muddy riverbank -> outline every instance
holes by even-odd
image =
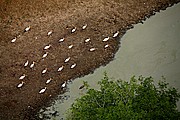
[[[0,26],[1,30],[0,35],[0,64],[0,118],[3,119],[15,120],[26,119],[33,119],[34,115],[32,115],[44,105],[48,104],[49,101],[61,93],[62,89],[61,85],[67,80],[72,79],[91,73],[95,69],[106,64],[113,59],[114,55],[119,48],[121,42],[112,36],[115,32],[120,31],[119,38],[124,34],[127,29],[132,28],[132,25],[137,23],[152,15],[157,11],[164,9],[180,1],[178,0],[165,0],[153,1],[155,0],[145,1],[142,0],[138,1],[120,1],[116,0],[112,1],[105,0],[103,1],[99,0],[83,1],[79,0],[71,1],[63,1],[65,0],[57,1],[53,0],[49,1],[32,0],[32,1],[17,0],[11,1],[2,0],[0,3]],[[34,68],[24,67],[24,63],[28,60],[31,64],[34,60],[35,64]],[[47,86],[47,90],[43,94],[39,94],[39,90]],[[22,88],[17,88],[17,86],[21,81],[25,82]],[[43,50],[44,46],[51,44],[50,50]],[[27,32],[24,32],[24,28],[29,26],[32,28]],[[19,77],[24,74],[27,75],[23,80],[19,80]],[[44,59],[42,59],[42,55],[48,52],[48,56]],[[62,66],[64,66],[63,70],[58,73],[57,69]],[[48,84],[44,83],[50,78],[54,79]],[[17,36],[17,40],[13,43],[10,41]],[[109,41],[103,42],[103,39],[109,37]],[[71,58],[68,62],[64,62],[64,60],[69,57]],[[47,32],[52,31],[52,35],[47,36]],[[92,39],[88,43],[84,40],[88,38]],[[47,72],[44,74],[40,73],[47,68]],[[87,28],[83,30],[82,26],[87,24]],[[62,38],[65,38],[63,42],[57,41]],[[71,69],[72,64],[76,64],[75,68]],[[77,28],[74,33],[70,30]],[[72,44],[73,48],[67,48]],[[96,51],[91,51],[93,47]],[[107,44],[108,48],[104,48]]]

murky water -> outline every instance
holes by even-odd
[[[97,81],[103,77],[103,71],[107,71],[108,75],[117,79],[129,80],[133,75],[139,76],[140,75],[147,76],[145,77],[151,76],[155,78],[155,80],[160,80],[161,76],[165,76],[170,85],[176,87],[180,90],[180,13],[179,15],[180,7],[180,3],[164,11],[162,11],[144,22],[144,24],[140,24],[136,25],[133,29],[128,31],[123,37],[121,41],[122,41],[122,46],[116,54],[115,59],[106,66],[97,69],[94,74],[88,75],[82,78],[76,79],[73,83],[68,86],[70,88],[70,92],[65,93],[66,97],[65,100],[69,96],[68,100],[60,101],[56,101],[56,104],[49,108],[51,110],[58,111],[60,115],[54,118],[58,120],[64,117],[65,112],[71,105],[76,98],[83,94],[83,91],[78,89],[83,83],[83,81],[88,81],[92,87],[97,88]],[[178,102],[178,108],[180,111],[180,105]],[[46,111],[46,113],[50,113],[53,111]]]

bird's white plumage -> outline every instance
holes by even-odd
[[[110,46],[107,44],[103,47],[106,48]]]
[[[76,27],[72,29],[71,32],[74,33],[76,31]]]
[[[71,59],[70,58],[69,56],[68,58],[66,58],[64,62],[66,63],[67,62]]]
[[[87,38],[85,41],[86,43],[90,41],[90,38]]]
[[[48,87],[46,87],[42,88],[39,92],[39,94],[41,94],[45,92],[47,88]]]
[[[113,37],[115,38],[116,37],[119,35],[119,31],[116,31],[118,32],[114,33]]]
[[[24,74],[20,76],[19,79],[21,80],[25,78],[27,76]]]
[[[28,66],[29,61],[28,60],[24,63],[24,67]]]
[[[96,48],[91,48],[90,50],[91,52],[96,50],[94,49]]]
[[[47,35],[50,36],[51,35],[53,31],[52,30],[48,32]]]
[[[51,47],[50,43],[48,46],[47,44],[44,48],[44,50],[46,50],[50,48]]]
[[[73,64],[72,64],[70,68],[72,69],[76,67],[77,64],[75,63]]]
[[[70,50],[73,46],[74,45],[69,45],[68,47]]]
[[[62,71],[64,67],[65,66],[62,66],[58,68],[58,72]]]
[[[46,84],[49,84],[52,80],[52,78],[49,78],[46,82]]]
[[[35,64],[34,60],[30,66],[30,68],[33,68]]]
[[[43,71],[42,69],[42,74],[46,73],[47,72],[47,68],[46,67]]]
[[[63,89],[66,85],[66,82],[64,82],[61,86]]]
[[[29,26],[25,28],[25,32],[29,31],[31,27]]]
[[[24,84],[23,80],[22,82],[17,85],[18,88],[21,88]]]
[[[47,57],[48,53],[47,51],[45,54],[44,53],[42,57],[44,58]]]
[[[83,30],[86,29],[87,25],[86,23],[82,28]]]
[[[14,43],[15,42],[17,38],[16,37],[12,39],[11,42]]]
[[[109,37],[107,37],[103,39],[103,42],[105,42],[109,40]]]
[[[59,42],[63,42],[65,38],[61,38],[60,40],[59,38]]]

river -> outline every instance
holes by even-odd
[[[145,21],[144,24],[139,24],[135,25],[133,29],[127,31],[127,32],[121,39],[121,46],[115,56],[114,60],[112,61],[104,67],[101,67],[94,71],[94,73],[81,78],[75,79],[72,84],[68,84],[69,91],[60,96],[64,96],[69,99],[63,101],[59,100],[55,101],[55,104],[48,108],[48,110],[44,113],[52,113],[52,111],[58,111],[59,116],[50,118],[59,120],[65,117],[65,111],[69,108],[76,98],[80,97],[84,92],[83,90],[79,90],[79,88],[83,83],[83,81],[87,81],[93,88],[98,88],[97,83],[103,76],[104,71],[108,72],[109,77],[112,77],[116,79],[128,80],[134,75],[138,76],[142,75],[146,77],[151,76],[155,78],[156,82],[161,79],[161,76],[163,76],[167,79],[165,80],[170,83],[170,86],[180,89],[180,29],[180,13],[179,15],[180,7],[180,3],[171,7],[164,11],[161,11],[155,15]],[[180,111],[180,101],[178,104],[178,108]]]

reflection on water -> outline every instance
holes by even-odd
[[[83,80],[88,82],[92,87],[97,88],[97,80],[100,80],[103,76],[103,72],[106,70],[110,77],[117,79],[129,80],[131,76],[135,75],[137,76],[141,75],[146,76],[153,76],[156,80],[160,80],[161,76],[165,76],[170,85],[180,89],[180,33],[179,35],[180,27],[180,13],[179,15],[180,8],[180,4],[179,4],[167,9],[166,11],[162,11],[149,19],[143,25],[141,24],[136,25],[133,29],[128,31],[122,38],[122,46],[115,56],[115,59],[106,66],[98,69],[93,73],[95,74],[88,75],[82,78],[76,79],[72,84],[68,85],[70,91],[60,96],[64,96],[65,100],[61,101],[56,101],[56,104],[49,108],[54,111],[59,111],[59,116],[56,117],[57,120],[61,119],[64,115],[65,111],[69,108],[73,101],[84,93],[83,90],[79,90],[79,87],[83,84]],[[178,102],[178,108],[180,111],[180,105]],[[52,111],[46,111],[46,113],[50,112],[52,115]]]

